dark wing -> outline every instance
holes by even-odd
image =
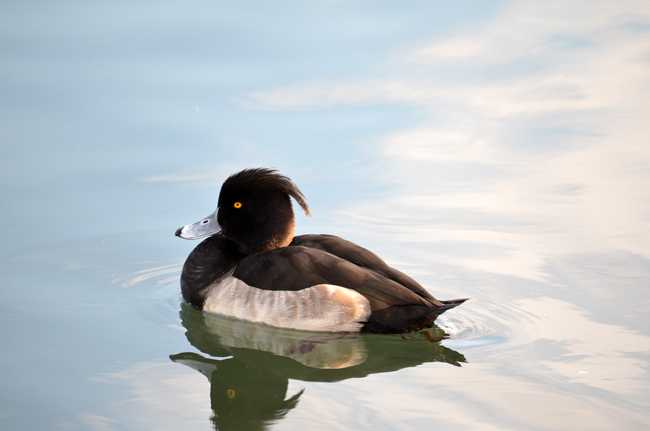
[[[331,284],[352,289],[360,293],[369,300],[373,312],[395,306],[416,305],[430,310],[445,306],[441,302],[428,300],[400,284],[377,272],[361,266],[319,249],[300,246],[290,246],[248,256],[239,263],[233,275],[251,286],[268,290],[299,290],[320,284]]]
[[[372,252],[358,245],[337,236],[320,234],[322,235],[303,235],[295,237],[291,245],[302,246],[322,250],[362,267],[367,268],[405,287],[426,299],[435,301],[435,298],[423,287],[409,276],[389,266],[380,258]]]

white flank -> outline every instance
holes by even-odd
[[[203,308],[206,311],[278,327],[312,331],[345,332],[358,332],[371,313],[369,301],[356,291],[335,285],[321,284],[297,291],[272,291],[255,288],[232,276],[228,276],[210,286]]]

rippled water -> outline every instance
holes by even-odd
[[[650,94],[650,9],[646,2],[565,2],[561,6],[525,2],[417,2],[407,8],[393,3],[239,4],[150,2],[93,4],[88,2],[8,2],[0,4],[0,110],[0,192],[3,199],[0,302],[1,358],[0,429],[144,430],[153,429],[429,429],[642,430],[650,428],[650,150],[646,133]],[[415,278],[439,298],[471,297],[470,302],[441,316],[434,331],[403,336],[306,333],[271,328],[198,312],[182,304],[178,279],[183,260],[195,244],[173,238],[174,229],[213,211],[220,181],[235,170],[252,166],[274,166],[293,178],[307,195],[314,217],[298,216],[298,233],[334,233],[364,245]]]

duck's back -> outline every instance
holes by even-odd
[[[413,308],[392,307],[373,314],[372,319],[365,325],[364,330],[376,332],[395,332],[394,328],[407,324],[407,330],[417,329],[418,325],[425,327],[430,326],[438,315],[465,302],[467,298],[448,300],[439,300],[435,298],[415,280],[398,270],[388,265],[378,256],[369,250],[349,241],[334,235],[322,234],[309,234],[295,237],[291,245],[303,246],[322,250],[383,276],[408,289],[417,295],[427,300],[433,307],[433,312],[428,312],[424,319],[420,317],[419,309]]]
[[[309,234],[295,237],[291,245],[308,247],[325,251],[357,265],[371,270],[386,277],[407,288],[420,296],[429,300],[436,300],[431,294],[412,278],[398,270],[387,265],[381,258],[371,251],[352,242],[334,235],[322,234]]]

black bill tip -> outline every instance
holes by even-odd
[[[175,236],[177,237],[181,237],[181,233],[183,228],[181,227],[179,227],[175,232]]]

